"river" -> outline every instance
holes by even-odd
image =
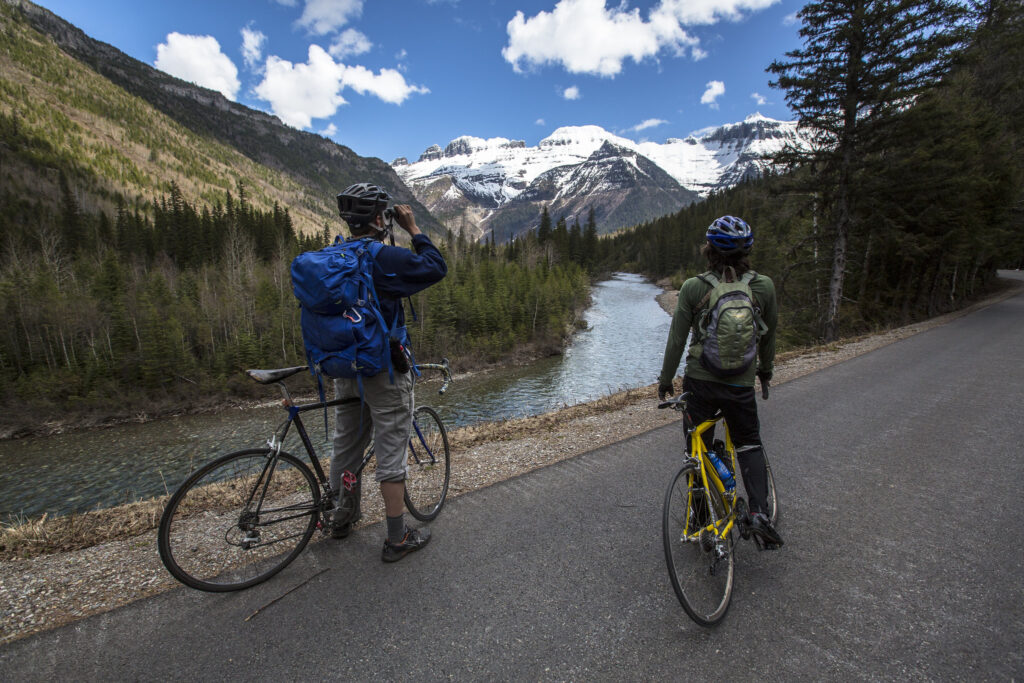
[[[279,408],[234,409],[214,414],[180,417],[54,436],[0,442],[0,520],[58,514],[110,506],[172,491],[192,468],[220,454],[241,448],[261,446],[284,416]],[[431,382],[417,388],[417,403],[435,406],[449,427],[539,414],[656,381],[670,320],[654,299],[661,290],[635,274],[619,273],[593,287],[593,303],[585,313],[588,329],[577,333],[564,354],[520,367],[487,371],[459,379],[444,396],[438,396]],[[305,421],[318,451],[326,455],[322,414],[310,413]],[[298,455],[305,453],[296,437],[290,434],[284,448]]]

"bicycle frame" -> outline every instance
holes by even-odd
[[[314,473],[324,491],[329,494],[334,493],[330,489],[329,481],[320,462],[316,451],[300,416],[304,412],[359,402],[360,398],[352,397],[299,405],[295,404],[284,382],[276,382],[283,395],[282,404],[288,412],[288,417],[275,431],[266,444],[274,451],[274,457],[269,465],[270,472],[276,469],[277,455],[293,423],[313,467]],[[437,370],[442,373],[443,382],[438,394],[445,394],[452,379],[447,358],[441,363],[425,363],[416,365],[418,370]],[[343,485],[347,490],[351,490],[374,453],[372,445],[367,450],[355,472],[345,472],[342,481]],[[413,419],[412,424],[421,443],[424,443],[419,426]],[[411,439],[409,446],[418,463],[420,461]],[[431,463],[437,462],[434,454],[425,447]],[[323,500],[327,500],[330,496],[325,496]]]
[[[726,451],[731,459],[732,471],[736,471],[737,464],[735,451],[728,428],[721,415],[707,420],[695,427],[689,427],[687,431],[689,436],[689,455],[697,464],[703,485],[707,491],[713,485],[720,495],[725,507],[725,520],[718,520],[713,506],[708,505],[711,516],[711,524],[699,530],[694,530],[698,536],[702,531],[708,531],[724,541],[736,523],[735,505],[736,495],[735,488],[731,491],[727,491],[716,470],[708,457],[708,451],[703,438],[704,433],[715,428],[718,422],[722,422],[725,429],[725,437]],[[690,536],[689,519],[683,532]],[[721,521],[726,521],[725,526],[719,530],[718,526]],[[687,504],[692,506],[692,500],[688,500]]]

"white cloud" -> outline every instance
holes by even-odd
[[[293,7],[297,5],[297,0],[275,0],[278,4],[289,7]]]
[[[353,28],[350,28],[337,35],[329,48],[330,54],[339,59],[351,56],[363,54],[369,51],[373,45],[365,34]]]
[[[675,20],[685,26],[714,24],[721,20],[735,21],[743,18],[745,13],[762,10],[774,4],[779,0],[661,0],[660,4],[653,9],[650,16],[652,21],[668,21]]]
[[[262,49],[267,37],[261,31],[250,28],[250,25],[241,29],[241,34],[243,39],[242,48],[241,48],[244,61],[250,69],[254,68],[262,59]]]
[[[766,98],[758,93],[756,92],[751,94],[751,98],[754,99],[756,105],[760,106],[766,104]]]
[[[539,66],[550,63],[560,64],[571,73],[583,73],[613,77],[621,71],[623,62],[628,58],[638,63],[667,49],[680,57],[688,47],[695,61],[704,58],[707,53],[698,48],[699,40],[685,31],[685,26],[715,23],[722,19],[739,20],[745,12],[759,10],[774,4],[777,0],[662,0],[649,12],[646,21],[637,9],[629,9],[626,0],[610,8],[606,6],[607,0],[559,0],[551,12],[542,11],[528,19],[521,10],[506,25],[509,41],[502,51],[503,58],[518,72],[529,66]]]
[[[693,46],[691,49],[691,56],[694,61],[698,61],[702,60],[708,56],[708,52],[704,50],[697,46]]]
[[[652,119],[648,119],[628,129],[629,131],[640,132],[644,130],[666,124],[669,121],[653,118]]]
[[[377,74],[362,66],[347,66],[337,62],[322,48],[316,44],[309,46],[307,63],[295,64],[273,55],[267,58],[263,81],[253,90],[258,97],[269,102],[274,113],[286,123],[297,128],[308,128],[312,126],[312,119],[332,116],[346,101],[340,92],[347,87],[361,94],[371,94],[386,102],[400,104],[414,93],[429,93],[427,88],[408,84],[398,71],[384,68]]]
[[[312,124],[312,119],[332,116],[346,100],[340,95],[343,66],[337,65],[327,52],[317,45],[310,45],[308,52],[308,63],[296,64],[272,55],[267,58],[263,80],[253,91],[258,97],[269,102],[274,113],[287,124],[297,128],[309,128]]]
[[[396,70],[390,69],[383,69],[377,74],[362,66],[343,67],[342,86],[351,88],[360,94],[371,94],[386,102],[400,104],[414,93],[425,94],[430,92],[428,88],[408,84],[402,74]]]
[[[338,132],[338,128],[332,121],[325,129],[321,131],[321,135],[328,137],[334,137]]]
[[[563,98],[567,100],[578,100],[580,97],[580,92],[578,86],[572,86],[565,89],[562,94]]]
[[[234,101],[240,88],[237,66],[222,52],[218,41],[212,36],[185,35],[173,32],[167,35],[166,42],[157,46],[157,58],[154,64],[157,68],[169,74],[207,88],[221,92],[227,99]]]
[[[348,23],[350,18],[361,15],[364,0],[307,0],[303,12],[296,25],[316,35],[324,35],[332,33]]]
[[[541,118],[539,118],[535,121],[535,125],[542,126],[546,125],[545,119]]]
[[[783,24],[787,26],[791,26],[796,24],[800,21],[797,13],[795,12],[784,17]]]
[[[408,55],[407,51],[404,48],[399,50],[394,56],[395,60],[398,61],[404,60]]]
[[[706,83],[706,89],[700,100],[701,104],[706,104],[717,110],[718,106],[716,99],[725,92],[725,87],[723,82],[715,80]]]

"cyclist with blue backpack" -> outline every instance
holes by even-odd
[[[376,464],[375,479],[379,482],[387,519],[387,533],[381,559],[391,563],[426,545],[430,537],[429,528],[410,529],[404,521],[406,450],[412,421],[414,376],[402,298],[412,296],[444,278],[448,269],[440,252],[418,228],[410,206],[400,204],[388,210],[390,195],[375,184],[353,184],[337,196],[338,208],[352,235],[332,248],[372,260],[372,287],[365,283],[359,304],[333,316],[341,324],[382,325],[386,330],[387,347],[352,357],[339,353],[323,353],[311,363],[334,379],[336,398],[360,398],[336,407],[336,422],[330,470],[331,490],[341,490],[348,500],[339,501],[337,508],[346,514],[336,516],[330,532],[333,538],[345,538],[360,518],[361,483],[357,482],[348,492],[342,489],[342,475],[355,470],[372,436],[374,440]],[[413,249],[383,244],[394,222],[411,236]],[[311,339],[304,319],[304,337],[311,354]],[[332,372],[332,362],[343,366]],[[355,336],[368,334],[364,329]]]
[[[751,531],[759,535],[767,548],[778,548],[784,543],[767,516],[768,486],[767,471],[761,440],[754,385],[756,376],[765,388],[772,377],[778,312],[774,284],[770,278],[751,270],[748,257],[754,241],[751,227],[739,217],[724,216],[715,220],[706,230],[706,244],[701,248],[710,268],[707,272],[686,280],[681,287],[666,346],[658,391],[660,400],[674,393],[673,381],[691,330],[693,335],[687,355],[682,390],[689,393],[685,411],[692,425],[698,425],[721,410],[729,428],[748,497]],[[709,431],[704,434],[705,443],[710,447],[713,434]]]

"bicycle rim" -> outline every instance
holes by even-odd
[[[713,509],[718,520],[725,518],[725,508],[719,493],[713,489],[709,496],[701,484],[699,470],[692,462],[682,467],[673,479],[666,493],[663,511],[663,538],[665,555],[672,586],[683,608],[694,621],[703,626],[714,626],[726,615],[730,602],[734,577],[734,561],[732,533],[719,548],[723,551],[722,556],[717,553],[714,539],[710,533],[699,533],[708,518],[708,510]]]
[[[274,468],[270,468],[271,450],[261,449],[236,452],[215,460],[194,473],[179,488],[165,507],[158,533],[159,552],[164,565],[176,579],[193,588],[217,592],[243,589],[266,580],[289,564],[307,544],[318,523],[319,488],[309,468],[291,454],[281,452]]]
[[[405,484],[405,503],[410,513],[418,520],[428,521],[437,517],[445,501],[450,479],[450,454],[446,430],[439,416],[432,408],[421,406],[414,413],[413,428],[407,451],[407,472]]]

